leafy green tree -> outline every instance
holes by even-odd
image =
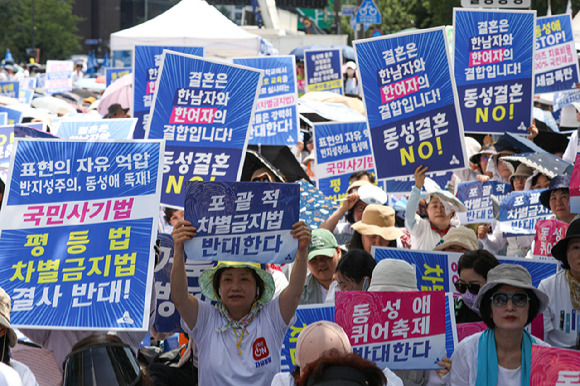
[[[0,2],[0,25],[2,25],[2,33],[0,39],[0,53],[4,53],[8,47],[16,60],[27,58],[26,49],[31,47],[33,34],[32,8],[34,2],[35,16],[35,47],[40,49],[41,62],[51,59],[65,59],[71,55],[80,51],[81,47],[79,42],[81,38],[77,33],[78,29],[77,25],[82,19],[72,13],[73,0],[19,0],[15,1]]]

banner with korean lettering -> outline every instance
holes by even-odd
[[[406,177],[401,177],[389,179],[385,180],[386,186],[386,191],[389,193],[410,193],[412,191],[412,187],[416,184],[413,176],[408,176]],[[447,188],[451,179],[453,172],[449,172],[441,171],[443,172],[426,173],[426,177],[431,179],[443,190],[448,190]]]
[[[0,164],[4,164],[10,162],[10,156],[12,152],[12,146],[14,142],[14,137],[19,135],[15,135],[15,125],[2,125],[0,128]],[[43,130],[43,123],[27,123],[27,126],[32,127],[38,130]]]
[[[569,226],[569,224],[556,220],[538,220],[535,225],[534,249],[533,254],[535,256],[551,257],[551,249],[555,244],[566,236],[566,232]]]
[[[183,207],[183,190],[185,181],[236,181],[240,178],[247,145],[247,133],[254,111],[263,71],[237,65],[232,65],[175,52],[165,51],[162,56],[164,60],[159,73],[159,78],[153,104],[148,138],[166,139],[166,148],[163,180],[162,203],[170,206]]]
[[[157,83],[159,68],[162,62],[162,54],[164,49],[180,52],[192,55],[201,56],[205,55],[203,47],[153,46],[142,46],[136,45],[134,50],[133,61],[134,77],[133,100],[133,117],[137,118],[138,122],[134,134],[134,138],[146,138],[146,131],[150,118],[150,109],[153,104],[153,97]]]
[[[296,313],[296,321],[293,326],[290,327],[285,335],[281,351],[281,372],[292,372],[296,365],[296,346],[298,337],[304,328],[309,325],[318,321],[327,321],[334,322],[335,308],[336,307],[322,304],[318,304],[314,305],[302,305],[297,308]]]
[[[575,84],[580,81],[580,77],[572,27],[572,20],[570,14],[552,16],[538,17],[536,22],[534,67],[535,73],[535,94],[548,93],[565,90],[570,90],[575,88]]]
[[[454,17],[455,61],[454,65],[455,79],[461,103],[461,113],[466,132],[479,133],[526,133],[532,118],[533,80],[535,25],[536,11],[498,11],[468,10],[454,8]]]
[[[188,182],[186,186],[185,203],[185,218],[196,227],[197,236],[185,243],[185,251],[189,258],[200,260],[254,262],[280,264],[293,262],[299,244],[290,233],[293,224],[299,221],[300,197],[300,184],[279,183],[225,182]]]
[[[122,118],[118,119],[102,119],[90,121],[82,120],[65,120],[61,121],[55,133],[59,136],[68,139],[129,139],[133,138],[133,132],[137,123],[137,118]]]
[[[576,154],[574,166],[573,171],[571,176],[569,192],[570,197],[569,204],[571,213],[580,213],[580,154]]]
[[[264,77],[261,85],[255,113],[249,132],[249,144],[266,145],[296,145],[298,139],[299,121],[297,110],[297,104],[298,98],[296,81],[295,56],[270,56],[255,58],[235,58],[232,63],[263,70],[264,70]]]
[[[540,190],[528,190],[526,191],[516,191],[512,192],[500,202],[500,223],[499,225],[504,237],[511,237],[525,235],[535,235],[535,225],[537,220],[545,219],[552,214],[551,210],[542,205],[540,201]]]
[[[488,181],[484,183],[476,180],[471,182],[463,182],[458,185],[457,192],[457,196],[464,204],[469,211],[463,213],[459,213],[459,219],[461,224],[488,223],[495,220],[493,209],[492,197],[496,199],[499,203],[506,197],[511,188],[511,184],[495,181]]]
[[[343,95],[342,54],[341,49],[308,49],[304,50],[304,64],[306,83],[306,92],[319,91],[329,91]]]
[[[133,69],[131,68],[120,67],[118,68],[105,68],[105,75],[106,85],[107,87],[112,83],[118,79],[130,73],[132,73]]]
[[[315,172],[317,179],[318,189],[327,197],[332,197],[334,201],[346,197],[346,191],[349,185],[349,178],[352,173],[362,170],[367,170],[374,174],[374,162],[370,147],[369,136],[366,122],[337,123],[314,124],[313,128],[315,156],[316,157]]]
[[[403,260],[416,267],[417,281],[418,289],[424,291],[436,291],[453,292],[455,297],[460,295],[452,284],[459,279],[458,270],[458,262],[462,253],[430,251],[417,251],[383,247],[372,247],[371,252],[377,262],[387,258],[394,259]],[[509,257],[499,256],[498,260],[502,263],[518,264],[523,266],[531,273],[533,285],[538,286],[540,281],[555,274],[558,268],[558,262],[551,258],[547,259],[542,257],[529,258]]]
[[[160,241],[158,262],[155,268],[155,274],[156,308],[157,313],[154,321],[153,328],[156,332],[168,333],[183,332],[180,323],[180,315],[171,299],[170,280],[170,276],[173,264],[173,260],[174,244],[171,235],[161,233],[157,235]],[[198,281],[199,277],[204,270],[213,268],[218,263],[214,261],[202,261],[191,259],[186,259],[185,263],[185,267],[188,283],[188,292],[202,300],[206,300],[200,290]]]
[[[20,103],[23,104],[30,105],[34,96],[34,90],[30,89],[20,89],[19,92],[19,96],[18,98]]]
[[[6,125],[8,121],[8,113],[6,112],[0,112],[0,125]]]
[[[437,361],[446,356],[445,333],[445,293],[434,291],[382,292],[365,292],[361,291],[349,292],[338,291],[336,297],[335,322],[343,328],[349,337],[353,350],[364,358],[375,362],[380,368],[399,369],[438,369]]]
[[[15,141],[11,164],[9,184],[0,216],[0,285],[12,298],[12,325],[41,329],[57,328],[91,330],[147,330],[153,282],[154,255],[152,246],[155,242],[161,183],[160,170],[164,145],[162,141],[118,141],[98,142],[34,139],[19,139]]]
[[[46,80],[44,86],[48,94],[54,94],[72,91],[72,74],[74,65],[73,61],[48,60],[46,63]]]
[[[430,172],[464,168],[466,163],[462,123],[458,113],[459,109],[454,81],[451,75],[446,37],[444,27],[403,33],[354,42],[361,77],[373,152],[378,180],[412,175],[419,165],[428,166]]]
[[[4,96],[12,98],[18,99],[20,95],[19,92],[19,82],[15,81],[16,82],[0,82],[0,96]]]
[[[6,113],[7,117],[7,121],[6,124],[9,125],[13,125],[21,123],[23,115],[22,111],[4,106],[0,106],[0,113]]]
[[[558,385],[562,386],[571,385],[580,385],[580,351],[558,348],[547,347],[532,345],[532,352],[530,383],[532,385]]]

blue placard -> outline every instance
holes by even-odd
[[[293,224],[299,221],[300,197],[300,186],[296,184],[238,182],[234,183],[218,182],[190,182],[186,184],[185,207],[185,218],[196,227],[197,236],[185,243],[185,251],[191,259],[218,261],[222,260],[279,264],[293,262],[299,244],[290,233]]]
[[[554,94],[554,98],[553,111],[556,112],[562,108],[566,106],[571,104],[571,103],[580,101],[580,90],[575,90],[577,91],[562,92]]]
[[[466,158],[464,148],[462,123],[458,116],[457,96],[450,70],[446,37],[444,27],[415,32],[392,35],[354,42],[361,76],[373,152],[378,180],[412,175],[419,165],[428,166],[430,172],[457,169],[465,167]]]
[[[121,142],[79,142],[58,140],[18,139],[15,143],[7,196],[0,215],[2,230],[0,237],[0,285],[11,297],[13,302],[11,324],[23,327],[81,329],[124,329],[143,330],[148,328],[149,307],[153,285],[154,256],[152,246],[155,240],[160,192],[159,169],[164,146],[161,141]],[[148,177],[136,182],[135,171],[144,172]]]
[[[64,120],[60,122],[58,129],[55,133],[60,137],[68,139],[131,139],[133,136],[133,131],[137,123],[137,118],[122,118],[120,119],[104,119],[92,121],[80,121]]]
[[[30,122],[20,125],[14,125],[14,136],[17,138],[60,138],[45,131],[45,123],[35,123]]]
[[[145,130],[150,117],[150,109],[153,104],[153,97],[155,92],[159,69],[162,62],[161,56],[164,49],[200,56],[204,56],[204,51],[203,47],[150,46],[140,46],[136,45],[134,51],[133,59],[134,79],[134,91],[133,116],[138,119],[138,123],[134,132],[134,138],[146,138]]]
[[[296,364],[296,345],[298,337],[301,331],[307,326],[318,321],[327,321],[334,322],[335,312],[335,307],[332,305],[303,305],[298,307],[296,311],[296,322],[290,327],[285,335],[281,351],[281,372],[292,372]]]
[[[23,112],[19,110],[14,109],[4,106],[0,106],[0,113],[6,113],[7,115],[7,119],[6,124],[9,125],[14,125],[19,124],[22,120]]]
[[[467,212],[458,213],[460,220],[460,224],[488,223],[495,220],[493,209],[492,197],[496,198],[497,202],[501,202],[511,190],[511,184],[494,181],[488,181],[484,183],[477,181],[463,182],[457,185],[457,196],[464,204],[468,208]]]
[[[505,237],[510,237],[526,235],[535,235],[535,224],[537,220],[545,219],[552,214],[551,210],[542,205],[540,201],[540,196],[541,190],[522,191],[512,192],[500,202],[500,229]]]
[[[112,83],[118,79],[130,73],[132,73],[133,69],[131,68],[121,67],[119,68],[107,68],[105,69],[106,85],[107,87]]]
[[[286,145],[291,146],[297,144],[299,124],[297,109],[297,103],[298,97],[297,93],[295,60],[294,56],[277,56],[273,57],[247,58],[234,59],[233,63],[264,70],[264,77],[261,85],[253,122],[249,131],[249,144],[266,145]]]
[[[0,95],[13,98],[18,99],[20,95],[19,92],[19,82],[15,81],[11,82],[0,82]]]
[[[6,125],[8,120],[8,113],[6,112],[0,112],[0,125]]]
[[[535,94],[548,93],[565,90],[570,90],[575,88],[575,84],[580,81],[577,57],[572,29],[572,22],[570,13],[563,15],[540,17],[536,20],[534,68],[535,72]]]
[[[374,164],[366,122],[354,122],[350,123],[333,123],[315,124],[313,129],[316,157],[315,173],[318,181],[318,188],[326,197],[330,197],[334,200],[339,200],[346,197],[346,191],[349,185],[349,178],[352,173],[362,170],[367,170],[374,173]]]
[[[360,6],[356,14],[356,23],[361,24],[381,24],[381,20],[382,20],[380,12],[377,6],[373,0],[364,0]]]
[[[380,247],[372,247],[372,254],[377,262],[387,258],[394,259],[403,260],[416,267],[417,283],[419,290],[439,290],[447,292],[453,292],[456,297],[460,295],[452,284],[459,279],[457,265],[462,253],[430,251],[416,251],[392,248]],[[531,273],[533,285],[537,287],[540,281],[555,274],[558,269],[558,261],[551,258],[532,258],[504,257],[502,256],[497,258],[502,263],[518,264],[523,266]]]
[[[157,310],[153,328],[156,332],[168,333],[183,332],[180,323],[180,315],[171,299],[170,280],[170,276],[173,264],[173,260],[174,244],[171,235],[162,233],[157,235],[160,242],[160,247],[159,260],[155,268],[156,311]],[[191,259],[186,259],[185,268],[188,281],[188,288],[190,293],[201,300],[205,300],[199,287],[198,278],[204,270],[213,268],[217,263],[212,261],[202,261]]]
[[[454,65],[455,79],[461,103],[461,114],[466,132],[481,133],[526,133],[532,118],[533,81],[535,22],[536,11],[497,11],[467,10],[454,8],[455,61]]]
[[[27,78],[23,78],[19,79],[19,86],[20,90],[27,89],[33,89],[37,87],[37,78],[35,77],[31,77]]]
[[[166,51],[160,73],[150,123],[149,138],[166,139],[166,149],[162,195],[162,203],[170,206],[183,207],[183,189],[185,181],[238,181],[241,174],[242,162],[247,142],[247,132],[252,116],[262,75],[261,71],[237,65],[230,65],[176,52]]]
[[[386,191],[389,193],[410,193],[415,183],[414,177],[408,177],[403,177],[391,179],[386,179]],[[436,172],[434,173],[426,173],[426,177],[431,179],[443,190],[447,190],[450,181],[453,174],[453,172]]]
[[[31,104],[34,94],[34,90],[28,89],[20,89],[19,92],[19,102],[23,104]]]
[[[4,126],[0,126],[0,164],[3,164],[9,162],[12,151],[12,146],[14,141],[14,137],[23,137],[23,135],[19,135],[15,126],[11,125]],[[28,126],[40,131],[43,129],[43,123],[29,123]]]
[[[305,75],[307,87],[306,92],[317,91],[329,91],[343,95],[342,57],[342,53],[340,49],[313,49],[311,50],[304,50]]]

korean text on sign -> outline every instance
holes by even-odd
[[[535,190],[530,191],[512,192],[500,202],[500,229],[505,237],[524,235],[534,235],[536,221],[547,218],[551,213],[551,210],[540,203],[540,195],[541,191]]]
[[[308,92],[315,91],[329,91],[343,95],[342,60],[342,54],[340,49],[314,49],[304,51],[305,73]]]
[[[478,181],[472,182],[463,182],[458,185],[457,192],[457,197],[464,203],[468,210],[466,213],[459,213],[461,224],[481,223],[490,222],[494,220],[493,212],[492,197],[494,197],[499,201],[503,200],[511,189],[511,184],[494,181],[487,181],[485,184]]]

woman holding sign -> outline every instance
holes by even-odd
[[[189,293],[184,258],[184,242],[196,236],[196,229],[189,221],[179,221],[172,233],[175,245],[174,260],[171,276],[171,289],[172,299],[182,318],[182,327],[192,338],[199,349],[199,385],[270,385],[273,377],[280,369],[280,357],[282,342],[287,330],[295,321],[294,315],[301,297],[306,276],[307,252],[311,239],[311,231],[304,222],[294,223],[291,233],[298,242],[298,248],[289,285],[273,301],[274,283],[271,275],[259,268],[259,264],[226,262],[221,262],[214,268],[203,272],[199,280],[202,293],[209,299],[218,302],[214,308],[210,303],[200,301]]]
[[[530,385],[532,344],[548,346],[545,342],[531,336],[524,328],[529,323],[546,308],[549,298],[544,292],[534,287],[529,272],[522,266],[515,264],[501,264],[488,272],[487,282],[481,289],[476,299],[475,306],[480,309],[481,316],[488,327],[485,331],[473,335],[460,342],[453,354],[450,381],[450,385]]]

